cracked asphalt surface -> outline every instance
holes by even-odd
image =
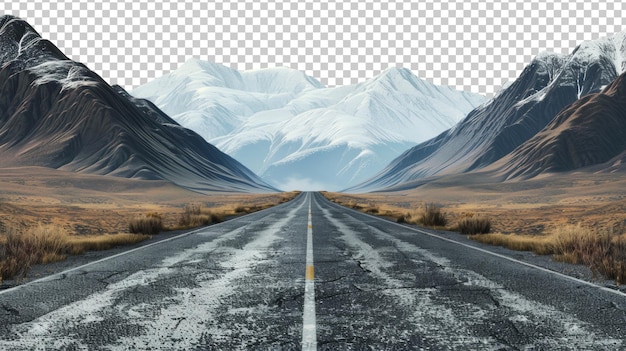
[[[311,206],[313,249],[317,350],[469,350],[617,350],[625,348],[626,298],[623,294],[443,239],[435,232],[417,230],[343,208],[329,202],[318,193],[305,193],[289,203],[137,249],[0,292],[0,350],[60,349],[119,350],[248,350],[253,349],[296,350],[301,348],[302,334],[308,211]]]

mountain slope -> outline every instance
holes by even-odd
[[[481,169],[497,161],[531,138],[540,131],[565,107],[588,94],[598,92],[604,86],[611,83],[624,68],[626,54],[625,33],[582,44],[569,55],[559,55],[547,53],[539,55],[526,67],[516,81],[496,95],[491,101],[474,110],[461,122],[453,128],[428,141],[406,151],[370,180],[350,189],[352,191],[362,191],[394,187],[402,187],[400,184],[422,178],[442,175],[463,173]]]
[[[82,64],[71,61],[50,42],[44,39],[26,22],[11,16],[2,16],[0,20],[0,167],[41,166],[84,173],[148,179],[163,179],[196,191],[226,190],[231,191],[269,191],[273,190],[251,172],[236,161],[205,142],[199,135],[180,126],[149,102],[132,98],[119,87],[113,88]]]
[[[355,85],[325,89],[315,80],[297,71],[282,68],[239,73],[224,66],[193,60],[173,72],[133,91],[134,95],[151,100],[183,125],[195,130],[223,151],[232,156],[273,184],[292,187],[338,189],[363,180],[372,175],[404,150],[451,127],[473,108],[485,101],[483,96],[435,86],[416,77],[409,70],[392,68],[372,80]]]
[[[616,165],[620,165],[626,156],[626,73],[624,73],[600,93],[588,95],[578,100],[560,112],[548,126],[528,141],[523,144],[496,164],[493,168],[499,168],[499,173],[508,178],[530,178],[546,172],[559,172],[572,170],[595,165],[605,164],[602,169],[611,168]]]

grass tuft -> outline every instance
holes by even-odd
[[[190,228],[223,222],[224,220],[224,214],[223,214],[206,209],[200,204],[196,203],[190,203],[185,206],[182,214],[179,219],[179,229],[183,229]]]
[[[121,234],[98,235],[90,236],[70,236],[69,240],[71,248],[69,253],[75,255],[83,253],[87,251],[98,251],[107,250],[119,246],[136,244],[151,237],[150,235],[134,234],[123,233]]]
[[[131,219],[128,226],[129,232],[133,234],[157,234],[161,232],[164,228],[163,221],[161,215],[157,213],[148,213],[143,216],[139,216]]]
[[[438,204],[432,203],[426,203],[422,213],[418,220],[419,223],[424,226],[435,227],[445,227],[447,224],[447,220],[445,215],[442,210],[442,206]]]
[[[523,235],[493,233],[491,234],[478,234],[469,236],[470,239],[486,244],[505,247],[517,251],[530,251],[544,255],[553,253],[552,246],[550,243],[551,239],[547,236]]]
[[[396,218],[396,222],[401,224],[403,223],[407,223],[407,219],[408,215],[400,214],[402,215],[400,215]]]
[[[19,275],[23,275],[33,264],[55,262],[65,259],[70,247],[67,239],[68,233],[61,227],[50,225],[38,225],[40,226],[30,228],[22,232],[13,228],[9,228],[6,234],[6,240],[0,252],[0,275],[4,278],[11,278]]]
[[[53,225],[39,225],[39,226],[23,229],[7,228],[4,242],[0,247],[0,280],[23,276],[34,264],[45,264],[65,260],[67,255],[78,254],[91,250],[104,250],[115,246],[136,243],[151,237],[147,235],[125,234],[90,236],[78,236],[70,235],[64,228]]]
[[[469,238],[487,244],[501,246],[520,251],[532,251],[538,254],[546,255],[551,254],[555,260],[570,263],[587,265],[595,272],[601,274],[607,278],[615,280],[618,285],[626,282],[626,236],[613,234],[611,230],[597,230],[580,226],[567,225],[556,229],[548,235],[542,236],[491,234],[473,235]]]
[[[491,221],[487,218],[479,216],[467,216],[461,219],[457,224],[457,230],[462,234],[470,235],[479,234],[488,234],[491,230]]]
[[[447,219],[440,205],[432,203],[428,203],[422,208],[407,210],[406,208],[385,204],[360,203],[353,198],[334,193],[324,192],[320,193],[330,201],[352,209],[367,213],[392,219],[398,223],[417,224],[424,226],[437,227],[445,227],[447,223]]]
[[[380,211],[378,207],[374,206],[370,206],[365,209],[365,213],[372,214],[374,214],[375,215],[380,213]]]

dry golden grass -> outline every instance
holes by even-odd
[[[454,230],[466,235],[481,234],[488,234],[491,230],[491,221],[487,218],[480,216],[475,216],[472,214],[460,219],[454,228]]]
[[[532,251],[538,254],[547,255],[553,255],[556,260],[576,264],[583,264],[589,266],[593,270],[620,284],[626,281],[626,235],[614,235],[611,231],[586,228],[580,225],[568,225],[554,230],[546,236],[508,235],[499,233],[493,234],[470,235],[471,239],[487,244],[501,246],[520,251]]]
[[[76,255],[86,251],[103,250],[116,246],[137,243],[151,237],[147,235],[124,234],[89,236],[78,236],[70,235],[64,228],[54,225],[40,225],[25,229],[9,228],[3,236],[4,238],[0,247],[0,279],[5,279],[23,275],[33,264],[45,264],[65,260],[68,254]]]
[[[265,194],[221,193],[201,194],[189,191],[163,181],[152,181],[129,179],[106,176],[85,175],[38,167],[0,168],[0,231],[3,226],[8,227],[35,226],[40,223],[58,225],[73,233],[85,235],[124,233],[128,232],[129,219],[142,216],[150,212],[161,213],[164,227],[175,228],[186,203],[202,203],[204,207],[214,209],[218,212],[233,213],[235,208],[242,205],[251,209],[267,208],[293,198],[297,193],[273,193]]]
[[[115,247],[135,244],[150,238],[152,236],[148,235],[122,233],[120,234],[94,235],[95,236],[69,236],[68,240],[71,248],[69,253],[75,255],[90,251],[98,251],[107,250]]]
[[[22,232],[13,228],[9,228],[6,234],[5,242],[0,252],[0,275],[4,278],[8,278],[23,274],[33,265],[39,263],[47,263],[65,259],[65,256],[70,247],[67,241],[67,232],[61,228],[54,226],[45,226],[42,225],[28,229]]]
[[[518,235],[512,234],[492,233],[490,234],[481,234],[471,235],[469,238],[476,241],[495,246],[500,246],[519,251],[531,251],[542,255],[553,254],[553,237],[542,235]]]
[[[425,199],[442,204],[452,229],[460,230],[467,218],[488,218],[491,234],[470,236],[488,244],[499,245],[518,250],[528,250],[543,254],[554,254],[556,259],[588,265],[598,272],[623,284],[625,278],[622,267],[626,266],[626,256],[623,249],[625,237],[617,234],[626,233],[626,177],[621,173],[596,173],[577,172],[558,174],[525,181],[500,182],[491,180],[481,174],[469,174],[445,177],[411,190],[384,193],[356,194],[325,193],[326,198],[338,203],[377,207],[380,213],[401,221],[417,224]],[[566,247],[565,243],[580,243],[578,248],[556,251],[554,243],[559,238],[562,243],[556,247]],[[578,224],[583,228],[597,228],[593,230],[570,230]],[[582,232],[595,233],[591,241],[587,240],[590,234],[578,235]],[[585,253],[590,247],[594,247],[593,254]],[[611,233],[610,240],[603,233]],[[606,257],[601,253],[609,251]]]
[[[161,214],[150,212],[145,215],[132,218],[129,222],[129,232],[133,234],[157,234],[161,232],[164,228]]]
[[[269,208],[281,203],[288,202],[297,196],[301,192],[294,191],[281,194],[279,197],[274,198],[270,201],[260,202],[255,204],[247,205],[230,204],[211,207],[207,207],[202,203],[193,202],[185,205],[176,225],[167,227],[168,230],[178,230],[187,229],[223,222],[226,218],[234,216],[248,214]]]
[[[384,204],[373,203],[368,201],[365,199],[361,199],[345,194],[322,191],[321,194],[330,201],[341,205],[350,208],[364,212],[381,216],[390,217],[396,219],[402,216],[406,216],[406,209],[392,208]]]
[[[448,221],[445,215],[442,210],[442,206],[438,204],[432,203],[426,203],[418,220],[419,224],[429,227],[445,227]]]
[[[447,223],[446,215],[443,211],[441,205],[433,203],[416,203],[414,208],[405,208],[384,203],[378,203],[369,201],[350,195],[327,192],[322,192],[322,195],[332,202],[366,213],[390,218],[395,220],[400,223],[417,224],[430,227],[441,228],[445,227]]]
[[[580,223],[585,226],[612,229],[616,232],[626,233],[626,178],[623,173],[601,174],[577,172],[572,174],[563,174],[531,180],[500,183],[490,183],[489,179],[483,180],[481,175],[464,175],[447,178],[410,190],[382,193],[354,194],[326,193],[332,198],[339,198],[341,203],[352,202],[363,205],[367,204],[378,207],[382,213],[386,211],[402,214],[411,211],[415,212],[427,202],[435,202],[442,205],[451,227],[472,213],[491,219],[491,232],[532,234],[542,235],[558,227]]]
[[[48,262],[63,259],[66,255],[91,250],[101,250],[120,245],[131,244],[150,237],[146,235],[123,234],[129,231],[129,218],[153,218],[160,215],[164,229],[176,229],[185,204],[192,202],[199,203],[217,214],[224,217],[257,211],[289,200],[296,196],[298,192],[267,194],[216,193],[206,195],[192,192],[163,181],[146,181],[104,176],[85,175],[38,167],[21,167],[17,168],[0,168],[0,246],[1,252],[19,236],[9,238],[8,232],[14,231],[20,236],[24,233],[10,228],[34,228],[40,225],[54,227],[72,235],[67,236],[69,249],[59,252],[46,252],[37,257],[37,261]],[[26,264],[16,262],[13,258],[0,258],[0,270],[23,273],[31,263],[32,257],[22,244],[22,254],[18,255]]]
[[[224,219],[224,211],[218,212],[214,209],[205,209],[201,203],[190,203],[185,205],[183,213],[181,215],[176,229],[187,229],[222,222]]]

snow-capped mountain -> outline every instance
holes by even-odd
[[[534,136],[550,123],[562,109],[588,94],[598,92],[613,81],[626,67],[626,31],[610,37],[584,43],[568,55],[545,53],[539,55],[526,67],[517,80],[497,94],[492,100],[469,113],[465,119],[453,128],[428,141],[411,148],[394,160],[383,170],[371,179],[350,189],[350,191],[364,191],[387,188],[411,188],[415,182],[428,177],[462,173],[483,169],[505,156]]]
[[[276,191],[238,162],[209,144],[195,132],[182,127],[148,101],[133,98],[120,87],[112,87],[82,64],[70,60],[49,41],[44,39],[25,21],[11,16],[1,16],[0,23],[0,167],[40,166],[84,173],[146,179],[162,179],[196,191]]]
[[[406,69],[390,68],[375,78],[363,83],[347,86],[326,88],[314,79],[294,70],[282,68],[240,72],[220,65],[192,59],[177,70],[136,89],[131,93],[138,97],[149,99],[184,126],[194,130],[223,151],[237,159],[271,184],[280,188],[321,189],[337,190],[367,179],[406,149],[432,137],[453,126],[471,110],[485,101],[483,96],[434,85],[418,78]]]
[[[599,93],[586,95],[564,109],[539,133],[492,166],[499,174],[508,179],[516,178],[520,179],[531,178],[544,173],[568,171],[593,166],[593,172],[604,171],[612,172],[622,168],[626,158],[626,72],[622,74]]]

